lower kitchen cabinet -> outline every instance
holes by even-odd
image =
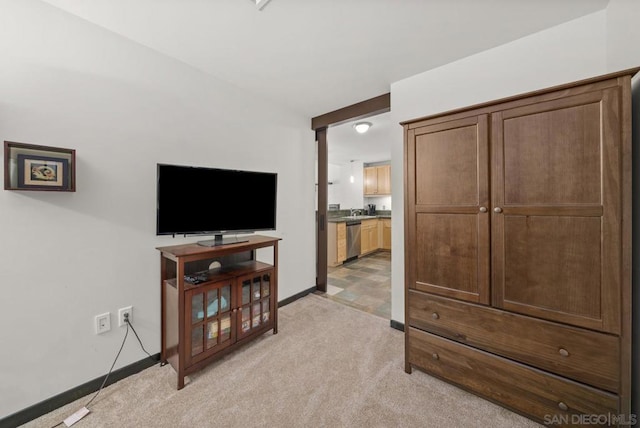
[[[381,235],[381,249],[386,250],[391,250],[391,219],[379,219],[379,227],[381,230],[380,237]]]
[[[328,260],[327,262],[329,266],[334,267],[339,265],[346,260],[347,251],[346,246],[346,222],[340,222],[338,223],[330,222],[328,224],[328,233],[327,237],[328,241]]]
[[[379,249],[380,247],[378,235],[378,219],[371,219],[369,220],[363,220],[361,224],[361,255],[365,255]]]

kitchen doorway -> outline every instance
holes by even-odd
[[[390,111],[390,94],[381,96],[312,119],[312,127],[316,130],[317,154],[317,291],[325,297],[387,319],[391,319],[391,275],[390,232],[391,198],[389,169],[390,155],[374,155],[371,142],[367,147],[367,139],[364,135],[359,139],[348,139],[356,135],[353,125],[357,122],[368,122],[379,138],[382,131],[393,127],[381,125],[390,116],[382,114]],[[365,187],[369,171],[380,171],[387,181],[387,189],[377,194]],[[358,144],[366,146],[368,158],[353,155]],[[333,141],[347,141],[341,149],[339,145],[333,147]],[[329,150],[333,149],[332,159],[329,163]],[[349,156],[359,158],[349,160]]]

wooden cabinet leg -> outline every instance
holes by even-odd
[[[178,375],[177,390],[181,390],[184,386],[184,376],[179,374]]]

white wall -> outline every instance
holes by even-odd
[[[77,193],[59,193],[0,191],[0,282],[3,294],[0,303],[0,418],[107,373],[124,335],[113,316],[121,306],[134,306],[134,324],[149,352],[159,352],[160,338],[159,254],[154,247],[196,241],[192,239],[155,237],[155,196],[156,162],[278,172],[278,229],[274,234],[283,238],[280,247],[280,299],[285,298],[315,285],[314,198],[314,134],[309,129],[309,118],[283,110],[148,49],[36,0],[0,0],[0,139],[77,149]],[[122,367],[145,357],[134,339],[128,342],[115,368]],[[93,331],[94,315],[111,311],[112,331],[98,336]]]
[[[636,0],[610,0],[606,10],[607,24],[607,67],[609,71],[615,71],[640,66],[640,25],[638,25],[638,19],[640,16],[640,1]]]
[[[392,196],[374,196],[372,197],[365,197],[364,200],[365,205],[370,204],[376,204],[376,210],[392,210]]]
[[[340,181],[341,183],[341,202],[341,209],[363,209],[363,162],[359,161],[354,161],[342,165]],[[354,178],[354,182],[351,184],[350,177],[352,174]]]
[[[609,71],[613,71],[640,66],[640,27],[637,22],[640,15],[640,1],[634,0],[610,0],[607,10],[607,67]],[[633,202],[633,286],[634,290],[633,297],[634,306],[633,319],[633,365],[632,376],[634,388],[632,392],[633,411],[636,415],[640,413],[640,392],[637,387],[640,383],[640,333],[640,292],[639,288],[640,272],[640,199],[636,196]],[[640,187],[640,76],[636,75],[633,81],[633,162],[633,193],[638,196]]]
[[[361,209],[363,206],[363,162],[359,161],[354,161],[341,164],[328,164],[328,181],[334,183],[328,186],[328,204],[340,204],[340,210],[355,208]],[[354,175],[354,181],[352,184],[349,177]]]
[[[342,166],[335,164],[328,164],[328,182],[333,184],[328,184],[328,195],[327,193],[328,204],[341,204],[342,208],[342,187],[344,184],[342,181]]]
[[[606,73],[606,11],[601,11],[538,33],[392,84],[391,89],[391,122],[398,122],[462,107]],[[404,323],[404,206],[403,183],[403,133],[399,126],[392,144],[392,182],[394,206],[392,220],[392,318]]]

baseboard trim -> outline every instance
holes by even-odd
[[[63,406],[98,390],[103,383],[106,374],[45,400],[8,416],[0,420],[0,427],[17,427]],[[112,372],[105,386],[111,385],[116,382],[141,371],[154,365],[160,360],[160,354],[158,353],[149,358],[146,358],[116,370]]]
[[[17,427],[76,400],[98,390],[104,380],[106,374],[45,400],[8,416],[0,420],[0,427]],[[160,352],[150,358],[146,358],[116,370],[112,372],[105,386],[107,386],[152,366],[160,361]],[[287,305],[303,297],[316,291],[316,285],[278,302],[279,308]]]
[[[398,330],[404,332],[405,328],[404,327],[404,323],[391,319],[390,322],[390,327]]]
[[[307,289],[293,295],[283,300],[278,302],[278,308],[280,308],[289,304],[316,291],[318,287],[314,286],[312,287]]]

